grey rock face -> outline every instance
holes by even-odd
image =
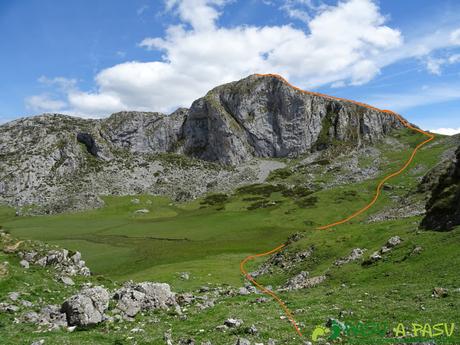
[[[392,130],[404,126],[393,115],[366,108],[350,102],[340,101],[330,98],[302,93],[274,77],[262,77],[254,75],[239,81],[223,85],[212,90],[204,97],[194,102],[191,107],[183,128],[183,134],[185,142],[185,153],[202,159],[229,164],[236,164],[254,157],[292,157],[315,148],[322,149],[334,140],[354,142],[357,146],[363,141],[373,142],[381,138]]]
[[[241,165],[259,157],[293,157],[312,150],[320,150],[337,141],[346,141],[357,146],[376,141],[402,125],[394,116],[347,102],[321,96],[305,94],[272,77],[251,76],[240,81],[220,86],[212,90],[204,97],[194,102],[190,109],[179,109],[170,115],[148,112],[119,112],[105,119],[91,120],[56,114],[48,114],[15,120],[0,126],[0,201],[18,208],[19,215],[24,210],[32,214],[55,213],[99,207],[104,204],[99,195],[131,195],[140,193],[171,196],[177,200],[187,200],[210,191],[227,191],[238,185],[258,182],[257,172]],[[240,165],[236,171],[222,165]],[[204,161],[218,162],[221,166]]]
[[[176,301],[175,294],[171,290],[169,285],[164,283],[143,282],[138,284],[131,282],[127,282],[122,288],[115,292],[114,299],[117,300],[117,308],[124,316],[132,317],[142,310],[163,309],[176,305]]]
[[[66,314],[68,324],[72,326],[84,326],[96,324],[102,322],[104,319],[104,313],[107,309],[109,304],[109,294],[106,289],[99,287],[92,288],[88,288],[83,290],[78,294],[71,297],[63,303],[61,310]]]
[[[438,177],[437,182],[432,183],[432,194],[426,205],[426,215],[421,223],[421,227],[426,229],[438,231],[447,231],[451,230],[456,226],[460,225],[460,145],[456,151],[455,155],[442,166],[436,168],[435,170]]]
[[[111,115],[108,119],[103,121],[102,128],[102,136],[115,146],[121,148],[130,150],[131,152],[142,153],[174,152],[178,150],[178,142],[182,126],[187,113],[187,109],[178,109],[177,111],[168,116],[160,113],[132,112],[122,112]]]
[[[98,148],[92,135],[88,133],[83,133],[81,132],[77,134],[77,141],[85,145],[87,150],[91,155],[96,156],[98,152]]]
[[[179,155],[182,149],[181,139],[176,140],[174,147],[172,139],[180,134],[176,131],[186,111],[182,109],[170,116],[157,115],[168,125],[151,124],[147,126],[148,118],[156,118],[156,115],[135,112],[115,115],[107,119],[97,120],[90,120],[55,114],[49,114],[17,120],[0,126],[0,202],[17,208],[18,215],[29,214],[45,214],[92,209],[104,205],[100,195],[133,195],[141,193],[155,195],[166,195],[176,200],[187,200],[208,192],[232,190],[235,186],[257,182],[258,167],[248,168],[244,166],[233,169]],[[97,148],[96,155],[92,154],[91,141],[89,147],[77,140],[78,133],[86,133],[91,136]],[[149,205],[139,205],[144,209]],[[136,128],[142,124],[142,129]],[[166,128],[172,128],[170,133]]]

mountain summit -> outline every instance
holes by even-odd
[[[254,157],[293,157],[313,149],[322,149],[334,141],[344,141],[358,145],[365,141],[372,142],[382,138],[393,129],[402,127],[402,123],[393,115],[343,100],[339,100],[326,96],[303,92],[293,87],[277,76],[267,76],[253,75],[244,79],[217,87],[209,92],[206,96],[194,102],[189,111],[182,132],[185,153],[198,158],[229,164],[236,164]]]
[[[355,148],[377,141],[404,125],[394,115],[352,102],[298,90],[276,76],[253,75],[244,79],[216,87],[201,98],[193,102],[190,109],[181,108],[169,115],[150,112],[121,112],[104,119],[84,119],[58,114],[48,114],[16,120],[0,126],[0,200],[14,206],[38,208],[43,213],[42,205],[47,205],[45,212],[60,212],[64,208],[77,209],[98,206],[101,202],[98,195],[117,195],[145,193],[173,195],[177,199],[188,199],[209,191],[218,186],[258,181],[259,177],[242,173],[242,167],[256,158],[294,157],[344,143]]]

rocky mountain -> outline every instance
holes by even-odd
[[[313,151],[319,151],[341,142],[358,147],[375,142],[404,125],[392,115],[349,102],[299,91],[277,77],[253,75],[242,80],[217,87],[193,103],[190,109],[181,108],[169,115],[150,112],[121,112],[104,119],[85,119],[57,114],[48,114],[16,120],[0,126],[0,201],[20,208],[22,213],[50,213],[94,207],[102,204],[99,195],[122,195],[144,193],[169,195],[179,200],[192,198],[209,191],[230,189],[240,184],[261,181],[270,169],[279,168],[279,163],[261,166],[256,158],[293,157]]]
[[[242,80],[217,87],[209,92],[206,96],[194,102],[189,111],[183,127],[184,153],[199,158],[229,164],[236,164],[255,157],[293,157],[313,149],[322,149],[334,141],[346,141],[360,145],[363,141],[374,142],[387,134],[393,129],[402,127],[400,121],[390,114],[370,109],[353,103],[317,95],[304,93],[276,77],[254,75]]]
[[[431,197],[427,204],[427,213],[421,224],[421,226],[427,229],[442,231],[446,231],[450,230],[455,226],[460,224],[460,145],[455,154],[455,158],[448,161],[447,167],[443,163],[441,173],[433,189]]]

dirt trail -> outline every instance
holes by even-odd
[[[379,109],[370,105],[355,101],[308,91],[306,91],[294,86],[281,76],[274,74],[257,74],[258,76],[269,77],[275,77],[296,90],[306,94],[323,97],[356,104],[371,109],[390,114],[396,117],[405,127],[418,132],[428,137],[425,141],[419,143],[413,151],[411,155],[401,169],[386,176],[381,180],[377,186],[373,199],[365,206],[343,219],[317,228],[319,230],[323,230],[331,228],[338,225],[346,223],[371,208],[377,201],[381,193],[385,183],[392,178],[399,175],[404,172],[414,159],[419,149],[434,139],[435,135],[415,127],[406,121],[399,115],[392,111]],[[298,335],[302,337],[302,334],[292,313],[282,300],[272,291],[267,289],[256,281],[245,269],[245,265],[249,260],[273,254],[281,250],[286,246],[283,244],[265,253],[257,254],[246,257],[240,264],[240,270],[247,279],[264,293],[273,297],[282,308]]]

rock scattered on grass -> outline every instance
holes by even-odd
[[[71,297],[62,304],[62,311],[67,315],[67,321],[70,326],[86,326],[101,323],[105,318],[105,312],[109,305],[109,301],[110,297],[108,291],[104,288],[100,286],[95,286],[97,287],[83,289],[81,292]]]
[[[432,292],[432,294],[431,296],[435,298],[443,298],[448,296],[448,289],[440,287],[435,287]]]
[[[279,252],[273,255],[265,262],[255,271],[250,273],[251,276],[255,278],[261,275],[272,273],[274,268],[277,267],[285,270],[293,267],[299,263],[304,261],[308,259],[312,254],[314,250],[314,247],[311,247],[306,250],[293,253],[285,252]]]
[[[245,330],[246,333],[249,334],[254,335],[258,333],[258,330],[254,324],[252,325]]]
[[[0,303],[0,311],[3,312],[16,313],[19,309],[20,308],[12,304],[4,303]]]
[[[412,256],[420,254],[423,250],[423,247],[419,246],[416,246],[412,251],[410,254]]]
[[[63,276],[62,275],[61,280],[64,285],[71,286],[75,285],[74,281],[69,277],[65,276]]]
[[[17,292],[13,291],[15,292],[11,292],[8,294],[8,298],[13,301],[17,301],[21,295],[19,292]]]
[[[369,258],[362,263],[363,266],[367,266],[372,264],[383,259],[383,255],[388,253],[393,250],[393,248],[400,244],[403,240],[398,236],[393,236],[387,241],[385,245],[381,247],[379,251],[374,252]]]
[[[324,275],[312,277],[309,277],[309,272],[305,271],[302,271],[297,275],[288,280],[288,282],[278,291],[285,291],[296,290],[306,288],[311,288],[316,286],[320,284],[326,280],[326,276]]]
[[[134,317],[139,312],[144,310],[161,309],[166,309],[177,305],[175,295],[171,290],[169,285],[164,283],[156,283],[150,282],[134,283],[130,281],[124,284],[124,286],[116,291],[114,295],[114,299],[117,300],[116,308],[121,312],[123,316]]]
[[[81,257],[81,253],[76,252],[71,255],[69,251],[65,249],[54,249],[49,251],[44,248],[36,248],[38,249],[24,252],[19,252],[19,256],[22,258],[21,265],[24,267],[33,264],[43,267],[53,266],[59,273],[71,276],[77,275],[90,276],[91,273],[85,262]]]
[[[352,250],[352,251],[349,255],[343,258],[336,260],[334,264],[337,266],[340,266],[356,260],[361,259],[366,249],[356,248]]]
[[[240,327],[244,322],[240,319],[230,318],[224,321],[224,325],[230,328],[235,328]]]
[[[139,209],[134,212],[136,214],[146,214],[150,212],[148,209]]]
[[[34,341],[30,344],[32,345],[41,345],[45,344],[45,341],[43,339],[39,339],[41,340]]]

